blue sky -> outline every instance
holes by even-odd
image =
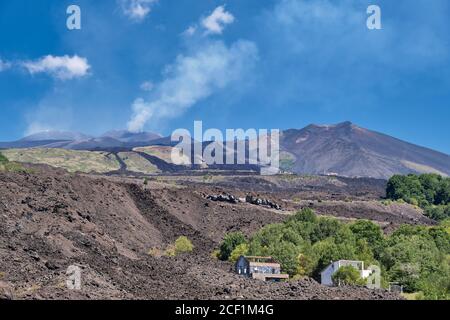
[[[203,120],[205,128],[300,128],[311,123],[335,123],[349,120],[361,126],[450,154],[450,36],[450,3],[446,0],[340,0],[227,0],[113,0],[107,1],[5,0],[0,2],[0,141],[13,140],[40,130],[71,130],[96,135],[112,129],[150,130],[169,135],[176,128],[192,128],[194,120]],[[81,7],[82,30],[69,31],[66,27],[66,9],[71,3]],[[382,30],[367,30],[367,7],[371,4],[379,5],[382,13]]]

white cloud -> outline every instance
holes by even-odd
[[[58,79],[63,80],[67,80],[79,77],[87,76],[90,66],[86,58],[83,58],[76,55],[71,57],[67,55],[63,56],[55,56],[49,55],[34,61],[22,62],[23,66],[32,74],[41,73],[47,73]]]
[[[183,35],[191,36],[195,34],[197,30],[197,26],[193,25],[191,26],[189,26],[183,33]]]
[[[149,81],[146,81],[142,83],[140,87],[142,89],[140,90],[146,91],[150,91],[154,88],[154,84],[153,83]]]
[[[202,26],[206,29],[206,33],[211,34],[221,34],[227,24],[233,23],[235,19],[233,15],[225,10],[224,6],[218,6],[212,13],[212,14],[205,18],[201,22]]]
[[[257,48],[253,42],[240,40],[228,47],[221,41],[207,41],[199,45],[191,55],[179,55],[175,63],[167,68],[166,78],[156,86],[152,98],[148,102],[141,98],[135,101],[132,107],[133,115],[128,124],[128,129],[134,132],[141,131],[147,122],[159,118],[176,117],[200,101],[223,89],[233,82],[240,80],[256,60],[258,55]]]
[[[0,72],[8,69],[11,67],[11,63],[10,63],[6,61],[2,61],[4,60],[0,59]]]
[[[131,19],[138,22],[143,21],[151,11],[153,5],[159,0],[120,0],[120,2],[123,13]]]

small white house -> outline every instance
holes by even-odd
[[[333,274],[338,271],[341,267],[346,266],[352,266],[359,271],[362,279],[366,279],[371,275],[372,271],[364,269],[364,261],[341,260],[337,261],[333,262],[324,269],[321,273],[321,284],[328,286],[333,286],[334,284],[332,278]]]

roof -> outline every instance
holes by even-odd
[[[275,260],[270,256],[243,256],[246,260],[250,261],[259,262],[264,261],[271,262],[275,262]]]
[[[332,265],[336,263],[340,263],[338,264],[345,263],[356,263],[361,264],[361,265],[363,269],[364,263],[363,261],[353,260],[343,260],[343,259],[341,260],[333,261],[324,268],[320,273],[322,273]]]
[[[266,277],[264,278],[282,279],[289,279],[289,275],[287,274],[262,274]]]
[[[263,262],[249,262],[249,265],[255,267],[259,266],[263,267],[267,267],[280,268],[280,264],[279,263]]]

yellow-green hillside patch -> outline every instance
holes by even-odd
[[[29,149],[10,149],[2,151],[2,152],[9,160],[23,163],[42,164],[46,164],[55,167],[65,169],[70,172],[82,172],[87,173],[91,172],[104,173],[120,169],[120,165],[114,155],[107,152],[79,151],[60,149],[34,148]]]
[[[138,147],[133,149],[133,151],[146,153],[147,154],[158,158],[166,162],[171,164],[173,163],[172,158],[172,153],[173,151],[178,149],[179,152],[176,154],[180,153],[181,150],[177,148],[169,146],[150,146],[146,147]],[[181,157],[176,161],[181,163],[184,162],[189,162],[189,158],[183,155],[178,156]]]
[[[126,165],[128,171],[147,174],[152,174],[159,173],[160,171],[157,167],[144,158],[138,154],[134,152],[120,152],[118,155]]]

